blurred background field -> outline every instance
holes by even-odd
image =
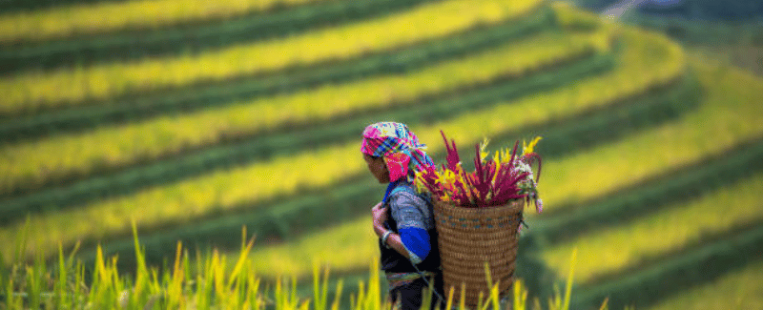
[[[384,190],[367,171],[359,151],[361,130],[372,122],[392,120],[407,123],[441,163],[443,152],[440,128],[464,150],[488,136],[492,149],[509,147],[516,140],[544,136],[536,150],[545,158],[540,186],[545,213],[527,212],[530,229],[523,233],[517,272],[534,296],[547,298],[568,270],[567,260],[575,247],[578,254],[572,309],[597,308],[606,297],[612,309],[762,309],[763,263],[763,206],[760,201],[763,165],[763,4],[755,0],[696,0],[646,1],[578,0],[574,2],[531,0],[282,0],[200,1],[195,0],[6,0],[0,7],[0,263],[10,264],[14,243],[27,225],[25,259],[57,257],[59,243],[67,252],[79,244],[78,256],[92,263],[99,243],[107,254],[119,254],[119,268],[128,273],[135,265],[130,221],[135,221],[148,263],[159,264],[173,256],[178,239],[191,248],[216,248],[237,256],[242,226],[258,237],[250,257],[255,272],[271,280],[280,275],[293,275],[308,285],[315,261],[331,266],[332,273],[349,281],[367,278],[368,262],[378,255],[368,209],[382,198]]]

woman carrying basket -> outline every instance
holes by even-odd
[[[379,246],[381,254],[381,267],[388,279],[390,299],[396,309],[419,309],[430,285],[434,287],[436,294],[432,294],[432,309],[438,304],[438,296],[442,296],[442,276],[431,200],[427,194],[419,194],[412,186],[416,171],[435,164],[423,150],[426,146],[420,143],[415,135],[404,124],[391,122],[383,122],[370,125],[364,129],[361,151],[370,171],[379,182],[388,185],[383,200],[372,208],[374,232],[379,236]]]

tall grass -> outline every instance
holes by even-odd
[[[312,297],[298,295],[296,278],[277,277],[273,282],[266,282],[253,272],[247,256],[253,245],[254,239],[246,241],[246,232],[244,228],[240,252],[232,256],[221,255],[216,249],[203,255],[198,250],[193,261],[188,250],[178,243],[173,261],[162,266],[154,266],[146,263],[137,235],[134,229],[136,267],[128,273],[116,267],[118,257],[105,257],[99,249],[94,266],[85,266],[73,256],[65,257],[59,247],[58,259],[52,266],[40,258],[29,264],[18,261],[9,266],[0,265],[0,283],[4,290],[0,294],[0,309],[254,309],[335,310],[348,308],[340,304],[344,286],[342,279],[337,284],[332,302],[328,293],[329,273],[327,268],[322,273],[318,264],[313,264]],[[357,293],[351,293],[349,309],[377,310],[390,309],[391,305],[381,289],[378,262],[371,260],[368,283],[359,282]],[[565,292],[550,298],[548,310],[568,310],[571,296],[572,281],[567,281]],[[525,310],[527,293],[520,280],[514,290],[515,310]],[[484,304],[480,303],[476,309],[484,310],[491,306],[495,309],[499,307],[498,282],[490,289],[490,295]],[[452,291],[448,295],[447,309],[466,309],[462,303],[455,305]],[[541,310],[540,301],[536,300],[534,309]],[[576,262],[573,254],[571,265]],[[19,247],[25,246],[22,239]]]
[[[327,2],[329,0],[255,0],[233,1],[177,0],[130,0],[132,1],[91,3],[39,10],[6,14],[0,15],[0,44],[21,41],[40,41],[67,37],[73,35],[89,35],[127,29],[148,29],[180,24],[229,18],[249,14],[265,12],[276,7],[293,7],[305,4]]]
[[[19,188],[34,188],[58,177],[69,175],[85,175],[98,168],[128,165],[136,161],[162,157],[186,148],[195,148],[216,143],[232,136],[252,135],[275,128],[319,122],[369,109],[381,109],[405,103],[411,104],[420,98],[458,89],[465,89],[490,82],[496,79],[520,78],[547,66],[578,58],[593,51],[593,41],[602,40],[603,33],[566,35],[557,33],[538,36],[522,42],[512,42],[501,47],[461,59],[442,63],[407,75],[387,75],[340,85],[329,85],[302,92],[229,105],[222,109],[205,110],[192,114],[161,117],[134,124],[103,127],[87,133],[57,136],[50,139],[0,147],[0,162],[5,163],[1,170],[6,177],[0,178],[0,194]]]
[[[299,189],[323,187],[346,180],[363,172],[366,168],[359,156],[357,142],[323,148],[227,171],[220,171],[174,184],[148,189],[131,196],[112,199],[75,209],[49,214],[34,215],[31,219],[34,227],[47,227],[44,231],[34,231],[35,237],[31,240],[39,240],[34,249],[48,253],[59,241],[70,245],[74,240],[100,238],[130,230],[121,219],[125,216],[134,217],[140,227],[155,227],[167,221],[178,223],[212,213],[240,207],[245,204],[296,193]],[[429,125],[412,128],[422,141],[440,141],[439,130],[443,130],[465,145],[481,141],[483,137],[489,137],[530,125],[538,125],[562,117],[615,103],[640,94],[674,80],[683,72],[683,55],[678,47],[661,37],[628,31],[624,43],[627,47],[623,55],[621,67],[611,73],[584,80],[552,92],[522,99]],[[0,229],[0,245],[7,244],[18,225],[14,224]],[[442,150],[442,144],[429,142],[430,152],[437,153]],[[598,160],[592,160],[571,167],[589,167]],[[508,123],[503,115],[522,115]],[[550,180],[546,179],[543,186],[548,186]],[[545,197],[553,197],[547,190]],[[645,59],[645,54],[655,57]],[[477,129],[473,124],[482,124]],[[550,171],[565,171],[558,168]]]
[[[718,234],[731,230],[735,227],[747,225],[763,220],[763,211],[760,207],[760,193],[763,189],[763,173],[747,178],[731,186],[704,195],[696,200],[680,204],[635,220],[624,225],[600,230],[596,229],[584,235],[544,251],[541,256],[550,267],[560,272],[566,272],[566,258],[574,248],[579,253],[580,261],[576,268],[580,284],[588,284],[601,276],[632,267],[646,259],[701,241],[704,236]]]
[[[101,64],[88,67],[64,68],[48,72],[30,72],[0,79],[0,93],[4,93],[4,99],[0,105],[0,114],[12,114],[22,111],[34,111],[41,107],[59,107],[73,105],[84,100],[100,100],[120,95],[188,85],[201,82],[220,81],[237,77],[258,75],[293,67],[346,60],[369,54],[395,50],[415,44],[434,40],[482,26],[496,25],[526,15],[541,5],[541,0],[500,1],[496,0],[447,0],[424,5],[401,13],[342,26],[308,32],[294,36],[229,47],[196,55],[147,59],[124,63]]]

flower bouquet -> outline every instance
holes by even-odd
[[[441,131],[446,147],[446,163],[439,168],[432,166],[417,173],[415,181],[418,189],[431,195],[434,203],[434,212],[446,292],[463,290],[465,304],[474,308],[481,299],[487,297],[493,284],[497,285],[499,295],[503,296],[509,293],[513,280],[518,242],[518,234],[523,222],[523,210],[526,203],[533,202],[538,212],[542,212],[542,201],[538,196],[537,182],[540,175],[541,157],[532,150],[541,138],[537,137],[528,144],[523,144],[522,154],[518,155],[519,140],[512,150],[497,151],[491,159],[486,149],[488,140],[475,146],[474,172],[468,172],[464,170],[454,141],[449,142]],[[539,173],[533,174],[532,165],[537,164]],[[488,283],[485,279],[491,279],[497,283]],[[460,294],[456,293],[454,298],[459,299]],[[489,268],[490,276],[485,272]]]
[[[419,171],[416,176],[417,189],[431,193],[433,199],[445,202],[451,202],[459,207],[470,208],[479,208],[501,206],[515,200],[533,201],[538,212],[542,212],[542,200],[538,197],[537,184],[538,178],[534,179],[531,165],[537,162],[539,179],[541,168],[541,159],[539,155],[533,152],[534,147],[541,138],[537,137],[528,145],[524,143],[522,155],[517,156],[518,140],[511,152],[507,149],[502,151],[497,151],[492,160],[486,160],[489,154],[485,150],[489,141],[485,140],[482,144],[476,145],[475,172],[468,173],[463,169],[458,151],[454,141],[449,145],[445,134],[441,131],[442,136],[445,141],[447,153],[446,157],[447,165],[443,164],[439,170],[434,165],[425,170]]]

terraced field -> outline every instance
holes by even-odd
[[[691,244],[698,244],[705,238],[722,233],[735,227],[740,227],[763,222],[763,213],[757,200],[761,184],[761,176],[757,175],[750,178],[744,178],[736,184],[708,193],[693,201],[663,207],[663,209],[637,219],[627,224],[609,228],[594,230],[549,250],[543,255],[545,261],[562,272],[566,271],[567,260],[573,249],[577,248],[580,261],[576,266],[576,280],[583,284],[591,283],[616,271],[630,268],[661,254]]]
[[[251,42],[260,39],[281,37],[312,29],[334,25],[340,20],[344,22],[382,16],[435,0],[414,0],[410,1],[392,0],[324,1],[243,1],[212,4],[198,1],[189,4],[182,1],[131,1],[125,4],[98,0],[69,0],[81,4],[74,6],[63,6],[67,0],[54,2],[59,7],[20,14],[2,8],[16,4],[18,9],[23,3],[13,0],[0,2],[4,42],[0,43],[0,72],[17,72],[27,69],[41,69],[88,64],[103,63],[115,60],[133,60],[151,56],[191,54],[239,43]],[[97,17],[115,10],[126,12],[106,21]],[[45,5],[46,0],[27,2],[32,5]],[[98,5],[87,5],[94,1]]]
[[[137,226],[149,260],[160,263],[178,240],[201,247],[237,248],[242,225],[259,238],[251,257],[260,274],[272,278],[284,273],[307,278],[314,260],[331,265],[334,272],[356,279],[377,255],[367,208],[380,199],[383,189],[369,177],[358,150],[360,130],[367,124],[387,119],[408,123],[436,160],[442,159],[441,129],[465,147],[491,137],[493,146],[511,145],[515,139],[544,135],[538,151],[545,157],[541,187],[546,213],[530,216],[527,234],[541,265],[562,276],[572,248],[578,248],[576,309],[584,309],[609,296],[611,306],[669,307],[701,295],[711,303],[727,298],[741,305],[755,305],[754,291],[735,288],[754,279],[741,277],[738,270],[758,270],[763,241],[763,215],[756,199],[763,179],[763,107],[755,101],[763,95],[763,79],[687,56],[677,44],[660,35],[600,21],[598,17],[567,6],[535,0],[511,1],[484,0],[354,1],[337,0],[245,1],[217,4],[175,0],[68,1],[35,9],[11,1],[0,25],[0,72],[0,249],[11,247],[24,227],[28,227],[25,257],[57,255],[59,243],[66,249],[81,244],[80,256],[90,260],[99,242],[127,268],[131,265],[131,222]],[[96,17],[113,11],[126,12],[118,18],[99,21]],[[702,294],[711,282],[730,288]],[[520,267],[520,276],[531,277],[534,271]],[[151,14],[160,8],[168,13],[156,19]],[[130,41],[137,35],[150,35],[145,41]],[[205,42],[192,43],[191,32]],[[16,28],[1,25],[14,20]]]
[[[385,75],[347,84],[322,86],[302,92],[258,99],[247,102],[236,102],[225,108],[211,110],[207,109],[180,117],[166,116],[126,125],[106,126],[82,134],[66,135],[25,144],[16,143],[7,146],[3,158],[13,170],[4,171],[6,183],[0,185],[10,192],[17,188],[33,187],[37,184],[50,183],[49,179],[61,179],[71,175],[92,173],[96,164],[102,169],[114,169],[142,159],[152,159],[176,153],[185,148],[197,148],[214,145],[237,136],[253,136],[280,128],[321,123],[375,110],[419,104],[422,98],[482,86],[500,80],[517,79],[554,64],[576,60],[595,52],[588,36],[550,34],[522,42],[513,42],[482,54],[425,68],[408,75]],[[96,141],[103,141],[100,148],[87,149],[81,146],[93,145]],[[48,174],[40,175],[39,169],[49,170]],[[315,102],[332,103],[328,105],[314,105]],[[146,135],[154,139],[140,139]],[[198,127],[199,122],[208,126]],[[510,63],[503,59],[514,59]]]
[[[523,16],[538,7],[539,0],[525,0],[508,3],[494,0],[482,0],[471,3],[455,0],[430,3],[402,13],[342,26],[313,31],[290,37],[273,39],[250,44],[241,44],[199,54],[137,60],[123,63],[110,63],[86,67],[64,68],[41,72],[31,71],[0,79],[0,90],[6,95],[0,110],[0,114],[14,114],[43,107],[52,108],[70,106],[88,100],[99,100],[128,93],[180,87],[188,85],[261,75],[289,68],[309,66],[329,62],[335,62],[359,57],[365,54],[385,52],[467,31],[478,26],[499,24]]]
[[[47,40],[79,34],[79,35],[110,32],[127,28],[157,28],[177,24],[200,22],[207,20],[224,19],[239,15],[252,14],[261,14],[277,8],[287,8],[321,2],[326,0],[268,0],[213,3],[202,1],[160,0],[162,1],[132,1],[125,3],[101,3],[94,5],[78,5],[18,14],[9,14],[0,19],[0,42],[33,41]],[[107,19],[99,18],[102,16],[111,16]]]
[[[681,295],[661,302],[649,309],[657,310],[668,309],[675,309],[681,307],[685,309],[720,309],[726,307],[730,307],[736,309],[757,309],[763,307],[762,293],[759,279],[763,276],[763,264],[759,263],[754,263],[737,271],[731,272],[710,283],[705,284]]]

